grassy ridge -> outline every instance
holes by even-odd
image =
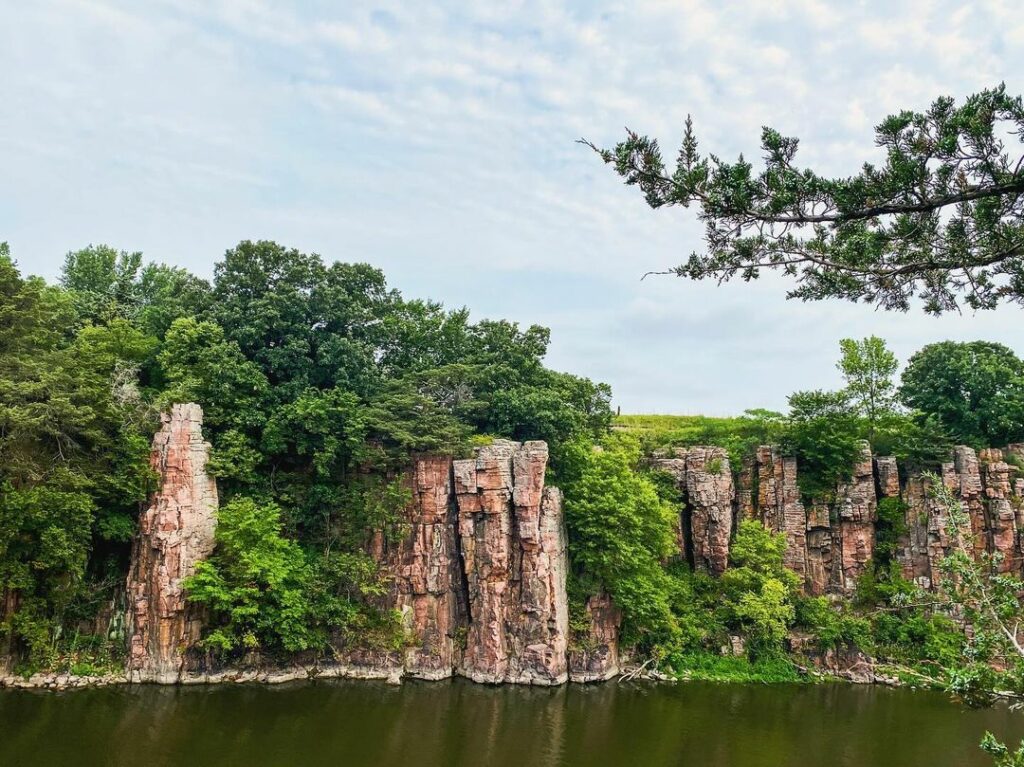
[[[683,447],[695,445],[711,445],[725,448],[734,462],[756,445],[769,443],[778,438],[782,427],[780,414],[764,410],[751,410],[740,416],[722,417],[691,415],[632,414],[616,416],[613,421],[613,430],[636,435],[647,450],[669,447]]]

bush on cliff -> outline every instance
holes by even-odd
[[[748,640],[748,650],[752,658],[767,657],[781,654],[788,629],[795,617],[795,603],[801,585],[798,576],[782,564],[787,542],[783,535],[772,533],[757,521],[745,520],[740,523],[730,551],[730,567],[721,578],[723,605],[730,628],[744,632]]]
[[[365,555],[351,553],[314,556],[303,551],[297,543],[282,536],[281,510],[275,503],[237,497],[219,510],[215,553],[207,560],[199,563],[194,574],[184,584],[189,601],[207,606],[210,611],[209,627],[202,644],[220,655],[241,651],[297,651],[324,649],[335,634],[344,634],[378,626],[379,616],[365,609],[362,598],[379,595],[384,591],[375,563]]]
[[[659,497],[655,483],[638,469],[642,455],[637,440],[616,435],[594,449],[579,449],[575,452],[573,471],[565,476],[565,511],[571,566],[580,580],[608,590],[623,614],[622,641],[628,646],[639,646],[646,651],[661,652],[675,645],[679,637],[679,628],[670,606],[671,581],[661,564],[674,550],[675,510]]]

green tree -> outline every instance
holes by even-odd
[[[872,444],[880,420],[893,412],[895,405],[895,386],[893,378],[898,366],[897,358],[887,347],[884,340],[876,336],[870,336],[859,341],[854,339],[841,339],[840,344],[842,356],[837,366],[842,373],[846,384],[846,391],[858,413],[866,420],[868,427],[868,439]]]
[[[380,596],[385,590],[373,561],[361,554],[341,553],[326,557],[308,556],[296,542],[282,535],[281,510],[276,504],[238,496],[219,510],[215,552],[209,559],[198,564],[195,572],[184,584],[189,601],[209,606],[213,617],[203,641],[207,648],[223,654],[245,651],[282,651],[322,650],[328,646],[333,636],[358,627],[385,626],[392,632],[388,640],[393,646],[401,635],[393,616],[383,616],[352,597]]]
[[[902,377],[900,396],[904,404],[936,418],[956,441],[980,447],[1002,445],[1024,439],[1024,364],[1009,348],[997,343],[979,341],[964,343],[948,341],[929,345],[912,356]]]
[[[730,551],[730,567],[721,578],[724,600],[724,606],[733,625],[745,631],[749,642],[749,650],[755,658],[781,654],[788,629],[796,617],[795,603],[800,585],[799,577],[783,565],[786,546],[785,535],[773,534],[757,521],[743,520],[740,525]]]
[[[641,458],[636,440],[617,438],[608,440],[599,448],[583,452],[577,478],[565,486],[565,510],[572,565],[577,577],[606,589],[623,612],[623,642],[656,652],[672,649],[679,640],[679,629],[670,605],[671,584],[660,563],[673,552],[675,541],[674,529],[678,522],[677,512],[660,497],[653,481],[636,470]]]
[[[862,450],[861,433],[858,420],[847,392],[806,391],[793,393],[789,398],[790,411],[786,429],[780,441],[785,450],[797,457],[800,467],[799,481],[804,494],[826,496],[834,492],[837,482],[848,478],[856,461]]]
[[[97,606],[96,592],[109,594],[110,580],[102,584],[107,560],[124,561],[125,543],[134,529],[135,510],[149,487],[147,432],[153,428],[144,406],[135,395],[134,369],[152,352],[152,341],[124,319],[114,317],[104,325],[87,324],[71,337],[67,332],[76,315],[72,294],[46,285],[37,278],[21,279],[5,245],[0,246],[0,644],[9,654],[20,655],[23,649],[32,663],[47,663],[55,657],[61,628],[83,609],[83,600]]]
[[[1002,136],[1019,132],[1024,124],[1024,104],[1001,86],[970,96],[958,107],[952,98],[939,97],[925,113],[904,110],[877,125],[875,142],[886,154],[880,167],[866,162],[859,174],[832,179],[795,164],[798,140],[766,127],[761,134],[765,167],[758,173],[742,155],[733,163],[700,153],[689,117],[675,168],[668,168],[657,141],[632,132],[612,150],[594,148],[628,184],[638,186],[652,208],[695,205],[705,227],[707,252],[694,254],[670,273],[695,279],[757,279],[764,270],[781,272],[796,283],[787,296],[808,300],[834,298],[870,302],[886,309],[907,310],[916,294],[923,300],[925,311],[936,314],[957,308],[960,299],[971,308],[993,308],[1003,301],[1024,302],[1024,165],[1020,151],[1008,151]]]
[[[139,308],[140,300],[137,277],[141,266],[142,254],[138,252],[117,251],[105,244],[67,253],[61,275],[61,284],[73,294],[81,319],[98,323],[115,317],[134,317]]]

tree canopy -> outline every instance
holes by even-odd
[[[0,245],[0,652],[45,665],[66,650],[70,629],[94,618],[122,586],[139,507],[154,485],[147,454],[158,411],[173,402],[196,401],[205,409],[205,434],[214,446],[209,464],[224,500],[217,552],[194,583],[194,598],[209,605],[213,619],[208,647],[222,651],[322,648],[332,632],[361,631],[365,637],[386,631],[392,623],[364,599],[376,589],[375,566],[363,549],[369,535],[390,525],[408,500],[400,479],[414,451],[466,452],[473,434],[550,441],[556,468],[564,445],[605,432],[611,418],[609,387],[544,366],[550,332],[501,320],[471,321],[466,309],[448,310],[436,302],[408,299],[389,287],[382,272],[367,264],[333,262],[268,241],[242,241],[215,264],[212,281],[101,244],[67,254],[58,286],[20,274],[5,244]]]
[[[979,341],[964,343],[948,341],[929,345],[912,356],[902,377],[900,395],[906,406],[933,414],[955,440],[980,447],[1024,441],[1024,363],[1012,350],[998,343]]]
[[[705,228],[706,253],[696,252],[669,273],[694,279],[753,280],[767,270],[780,272],[794,281],[787,296],[804,300],[835,298],[872,303],[886,309],[908,311],[916,295],[927,312],[936,314],[955,309],[962,303],[974,309],[991,309],[1004,302],[1024,302],[1024,104],[1001,85],[970,96],[958,106],[951,97],[938,97],[926,112],[904,110],[883,120],[876,128],[875,144],[885,152],[882,164],[864,163],[859,173],[848,177],[827,177],[795,163],[799,141],[767,126],[762,132],[763,169],[758,172],[742,154],[734,163],[700,152],[691,120],[687,119],[682,146],[671,169],[657,140],[632,132],[612,149],[602,149],[586,141],[628,184],[638,186],[651,208],[694,205]]]

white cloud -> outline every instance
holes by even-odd
[[[1014,92],[1024,91],[1024,27],[1015,4],[1001,0],[964,6],[951,2],[841,4],[806,0],[722,4],[702,0],[476,3],[353,0],[343,4],[272,3],[267,0],[164,0],[146,5],[120,0],[46,0],[0,7],[0,133],[6,183],[0,194],[0,233],[27,268],[53,276],[66,249],[103,240],[208,273],[221,251],[243,237],[273,237],[329,257],[376,262],[407,292],[467,305],[477,314],[552,324],[552,363],[609,380],[627,409],[728,412],[759,405],[779,407],[792,389],[831,384],[837,338],[874,332],[890,338],[904,356],[923,343],[947,336],[998,338],[1012,343],[1019,310],[943,319],[880,314],[860,305],[786,303],[782,281],[717,287],[666,278],[639,280],[642,273],[674,265],[700,245],[701,228],[685,210],[652,211],[575,139],[582,135],[608,145],[621,137],[623,125],[659,137],[673,154],[687,113],[692,113],[704,149],[757,158],[762,124],[801,138],[802,160],[829,173],[846,174],[876,155],[871,127],[893,110],[925,107],[938,94],[964,95],[1003,79]]]

